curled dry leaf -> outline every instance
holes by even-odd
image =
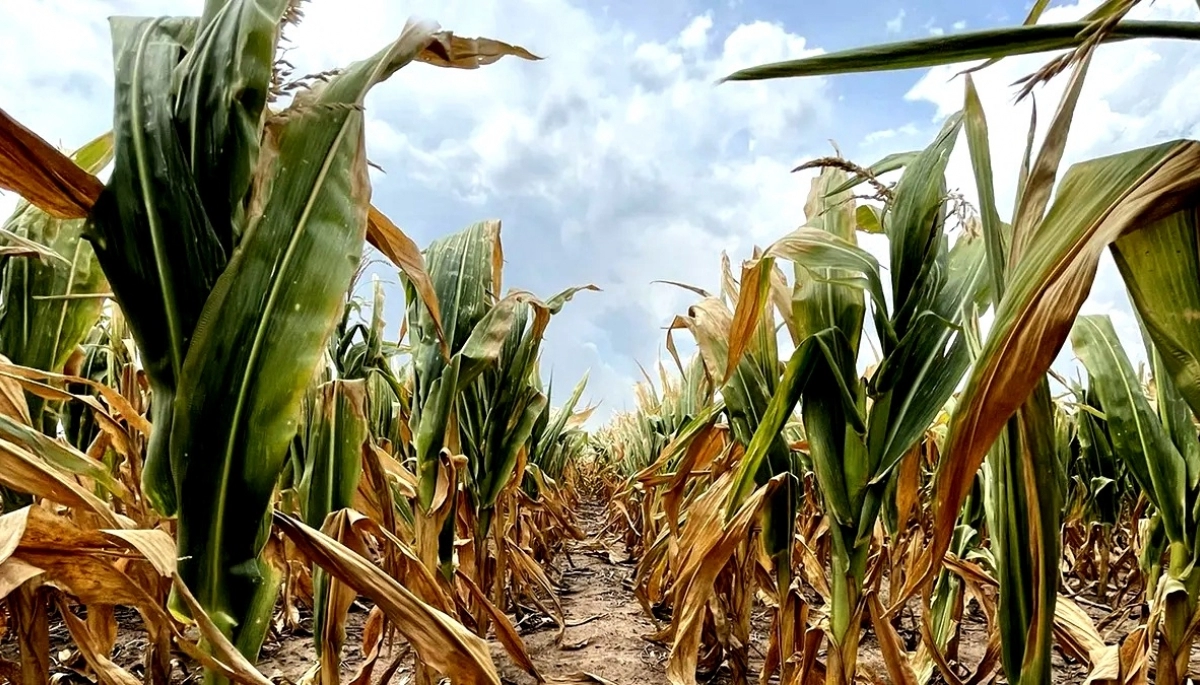
[[[422,303],[428,311],[434,324],[436,333],[445,358],[449,360],[450,350],[446,340],[438,301],[433,282],[425,268],[425,262],[420,250],[414,241],[410,238],[385,215],[372,205],[368,212],[367,242],[377,249],[407,276],[419,294]]]
[[[417,57],[417,61],[444,68],[473,69],[493,63],[506,56],[510,56],[532,61],[536,61],[542,59],[524,48],[488,38],[465,38],[448,31],[442,31],[434,34],[430,43]]]
[[[17,491],[31,494],[37,497],[91,512],[100,518],[104,525],[113,528],[124,528],[126,523],[112,511],[108,505],[82,486],[63,475],[51,465],[36,457],[23,447],[0,439],[0,484]]]
[[[75,616],[60,596],[58,600],[59,613],[65,623],[73,641],[102,685],[140,685],[141,681],[128,671],[115,664],[108,656],[110,650],[104,647],[101,639],[92,632],[87,623]]]
[[[364,558],[327,536],[282,513],[275,512],[274,523],[315,563],[371,600],[385,612],[392,623],[416,651],[422,663],[455,682],[467,684],[485,683],[499,685],[500,680],[485,642],[448,615],[423,602],[413,593]]]
[[[119,390],[91,379],[69,374],[58,374],[9,363],[7,359],[0,362],[0,377],[12,377],[34,381],[52,381],[84,385],[96,391],[119,417],[144,436],[149,436],[151,429],[150,421],[135,409]],[[67,393],[72,397],[82,401],[93,399]]]
[[[468,590],[473,599],[486,611],[493,621],[496,638],[502,645],[517,666],[536,679],[540,683],[547,681],[537,668],[523,642],[517,632],[515,627],[504,612],[500,611],[486,596],[474,581],[460,570],[456,574],[458,579]]]
[[[920,685],[905,649],[903,641],[892,624],[884,618],[883,608],[876,594],[872,592],[867,599],[871,619],[888,673],[894,685]]]
[[[31,421],[27,402],[20,384],[9,379],[0,379],[0,415],[10,417],[26,425],[30,425]],[[8,364],[9,360],[0,354],[0,364]]]

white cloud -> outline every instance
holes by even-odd
[[[708,34],[713,26],[713,22],[711,13],[705,13],[705,14],[695,18],[681,33],[679,37],[679,45],[686,49],[702,49],[707,46],[708,40]]]
[[[886,28],[889,33],[900,33],[903,28],[904,20],[906,16],[906,12],[902,7],[898,12],[896,16],[886,22]]]
[[[883,129],[871,132],[864,136],[861,144],[865,147],[870,147],[882,142],[891,140],[899,137],[910,138],[918,134],[919,130],[916,124],[909,122],[897,128]]]
[[[967,26],[967,22],[964,20],[960,20],[955,22],[952,26],[954,30],[959,31],[964,30]]]

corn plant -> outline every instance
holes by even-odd
[[[1074,527],[1086,527],[1088,549],[1096,547],[1096,599],[1103,602],[1108,600],[1111,573],[1110,560],[1115,542],[1114,538],[1125,516],[1133,513],[1130,506],[1137,492],[1137,482],[1131,482],[1128,470],[1114,449],[1114,441],[1094,380],[1089,377],[1085,385],[1078,381],[1068,382],[1068,389],[1075,399],[1072,411],[1059,404],[1060,440],[1066,440],[1066,446],[1059,445],[1063,475],[1069,479],[1064,485],[1064,532]]]
[[[1193,638],[1189,629],[1200,602],[1200,576],[1193,571],[1197,556],[1200,509],[1200,449],[1192,413],[1163,366],[1161,357],[1153,347],[1149,348],[1157,395],[1157,412],[1143,393],[1139,381],[1108,316],[1083,316],[1078,319],[1071,334],[1073,348],[1089,372],[1090,388],[1097,394],[1112,435],[1112,447],[1152,503],[1168,544],[1168,566],[1155,594],[1148,598],[1163,610],[1157,666],[1157,682],[1183,682],[1187,672]]]
[[[142,487],[157,508],[178,515],[179,573],[220,628],[249,656],[257,655],[275,599],[276,571],[262,558],[276,478],[296,430],[301,398],[342,310],[344,294],[357,267],[367,227],[369,188],[364,150],[362,102],[370,88],[422,54],[437,37],[431,26],[409,25],[396,42],[311,87],[298,90],[286,110],[270,112],[276,48],[282,26],[296,14],[287,0],[210,0],[199,17],[112,19],[116,86],[114,121],[117,163],[92,212],[90,237],[136,340],[153,389],[154,430]]]
[[[548,407],[549,398],[541,389],[535,375],[544,333],[549,321],[580,288],[571,288],[542,303],[532,298],[518,305],[512,313],[510,327],[495,364],[485,369],[476,380],[465,388],[458,404],[456,416],[462,450],[468,461],[468,485],[476,526],[476,542],[487,539],[497,504],[502,492],[514,477],[519,479],[524,476],[517,471],[519,452],[526,452],[538,419]]]
[[[352,507],[361,474],[363,450],[368,448],[369,433],[368,428],[366,382],[361,379],[350,380],[336,379],[321,384],[317,389],[315,405],[307,426],[308,434],[305,446],[303,476],[298,488],[302,498],[304,519],[307,525],[320,530],[330,513]],[[333,606],[337,593],[331,590],[331,579],[318,567],[313,567],[313,627],[317,656],[322,666],[322,681],[336,684],[344,635],[341,625],[341,617],[329,615],[349,608]]]
[[[920,440],[966,370],[970,359],[965,339],[957,334],[960,323],[986,293],[982,240],[960,235],[951,249],[946,233],[945,165],[961,126],[961,114],[952,116],[934,142],[908,164],[880,218],[890,245],[892,306],[884,298],[879,266],[874,257],[855,244],[855,210],[845,173],[829,168],[814,182],[806,209],[807,225],[767,248],[760,259],[744,269],[738,313],[753,322],[764,305],[774,261],[785,258],[796,264],[796,283],[791,298],[800,339],[742,464],[735,500],[746,496],[766,454],[797,402],[801,402],[805,432],[832,536],[831,649],[827,683],[851,682],[855,675],[867,558],[889,476],[901,458]],[[876,331],[884,358],[868,379],[860,378],[855,367],[865,316],[864,292],[870,296]]]
[[[1200,147],[1193,141],[1177,141],[1095,160],[1071,167],[1056,189],[1054,183],[1089,56],[1098,43],[1164,31],[1183,38],[1197,38],[1196,24],[1156,25],[1122,20],[1132,2],[1116,0],[1102,4],[1079,25],[1036,26],[1045,2],[1036,3],[1024,27],[931,42],[870,48],[803,61],[743,70],[729,79],[738,80],[922,66],[988,57],[991,63],[1004,56],[1073,46],[1077,48],[1030,79],[1027,87],[1076,64],[1075,73],[1036,158],[1027,150],[1011,227],[1003,225],[996,208],[985,125],[977,97],[968,96],[968,137],[980,198],[980,210],[995,294],[995,321],[984,342],[948,430],[945,459],[937,475],[935,536],[923,577],[931,577],[951,542],[954,519],[985,455],[993,464],[995,516],[989,516],[1001,583],[1004,663],[1009,682],[1047,682],[1059,554],[1058,522],[1061,512],[1053,413],[1045,373],[1063,344],[1092,283],[1101,251],[1110,246],[1135,306],[1163,360],[1163,366],[1190,408],[1200,406],[1194,362],[1200,347],[1183,318],[1200,300],[1194,244],[1194,204],[1189,198],[1200,180],[1194,170]]]
[[[546,404],[536,419],[530,437],[528,469],[534,469],[556,481],[561,478],[567,465],[578,460],[587,444],[588,434],[578,426],[590,416],[591,408],[576,414],[575,410],[586,387],[588,377],[586,373],[576,385],[566,402],[556,409]],[[536,495],[536,483],[528,472],[523,485],[529,494]],[[552,397],[552,380],[544,392],[547,397]],[[540,387],[540,381],[535,372],[533,383]]]

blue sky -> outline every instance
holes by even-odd
[[[567,286],[592,282],[604,292],[580,294],[549,326],[542,362],[563,395],[587,369],[592,374],[587,398],[602,403],[597,419],[631,406],[639,362],[648,367],[665,352],[663,327],[695,299],[686,291],[650,282],[667,278],[715,289],[723,250],[736,263],[802,223],[809,176],[789,173],[796,164],[831,153],[830,138],[849,159],[866,164],[889,152],[922,147],[962,100],[962,86],[951,69],[715,86],[713,81],[740,67],[876,42],[1020,22],[1028,9],[1024,0],[928,1],[831,3],[745,0],[572,2],[568,0],[312,0],[304,24],[289,33],[297,73],[317,72],[368,55],[398,34],[409,15],[436,20],[446,29],[518,43],[547,58],[536,63],[507,60],[473,72],[452,72],[419,65],[403,69],[367,100],[367,153],[385,172],[372,172],[375,203],[421,245],[479,219],[502,219],[507,284],[547,296]],[[71,148],[107,129],[111,111],[111,61],[106,17],[115,14],[193,14],[201,0],[28,0],[7,11],[0,29],[0,60],[7,68],[0,85],[0,106],[49,140]],[[1106,47],[1093,65],[1067,155],[1068,162],[1179,137],[1196,137],[1200,118],[1200,49],[1180,43],[1155,42]],[[1039,67],[1042,57],[1008,60],[976,77],[989,113],[1001,204],[1010,203],[1028,120],[1028,103],[1015,108],[1009,83]],[[1086,310],[1112,313],[1130,345],[1138,339],[1115,270],[1106,264]],[[1160,0],[1136,11],[1143,16],[1200,19],[1194,0]],[[951,160],[950,183],[970,199],[975,189],[962,154]],[[1054,2],[1044,21],[1079,18],[1095,1]],[[1053,84],[1037,95],[1046,121],[1061,85]],[[392,289],[388,327],[398,329],[402,295]],[[394,272],[377,266],[372,272],[394,285]],[[13,203],[0,196],[0,212]]]

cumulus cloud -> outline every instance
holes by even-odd
[[[893,18],[888,20],[886,24],[887,33],[899,33],[902,31],[906,14],[906,12],[902,7]]]

